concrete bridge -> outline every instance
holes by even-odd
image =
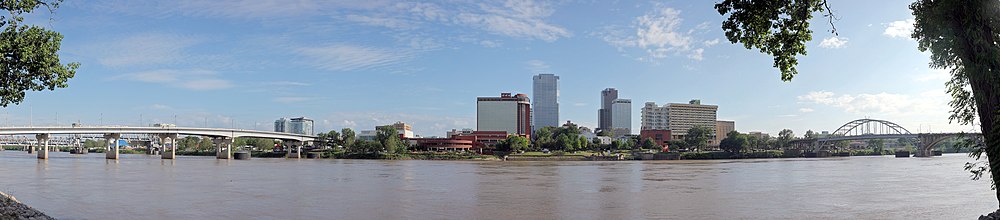
[[[933,150],[934,146],[949,138],[962,137],[973,138],[981,142],[982,138],[982,133],[912,133],[907,129],[895,123],[886,120],[868,119],[859,119],[844,124],[833,133],[828,136],[820,138],[804,139],[796,140],[793,142],[802,143],[807,143],[813,146],[814,149],[818,149],[827,142],[850,140],[896,139],[901,138],[911,138],[916,139],[919,143],[917,151],[913,154],[918,157],[926,157],[933,156]]]
[[[108,126],[97,126],[93,127],[75,126],[73,127],[0,127],[0,135],[34,135],[36,146],[28,146],[29,154],[38,147],[38,159],[48,159],[49,141],[53,135],[76,135],[80,134],[103,135],[106,145],[106,158],[115,160],[119,159],[119,141],[123,134],[144,134],[154,136],[163,146],[160,153],[162,159],[174,159],[176,155],[176,141],[179,135],[197,135],[211,138],[216,149],[217,159],[233,159],[232,145],[235,137],[263,138],[279,140],[286,142],[291,142],[293,147],[288,152],[286,156],[290,158],[301,158],[301,148],[304,144],[315,141],[317,137],[308,135],[289,133],[249,130],[238,129],[216,128],[177,127],[172,126],[150,127]]]

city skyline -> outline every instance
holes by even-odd
[[[846,122],[863,117],[889,120],[915,131],[968,131],[974,127],[948,124],[948,96],[944,93],[947,71],[927,69],[927,54],[916,51],[916,43],[907,36],[913,23],[906,1],[839,2],[832,6],[844,17],[835,22],[840,36],[829,35],[827,23],[814,21],[810,55],[800,57],[799,75],[791,82],[781,82],[768,56],[728,43],[719,27],[723,17],[714,12],[712,2],[567,2],[553,3],[529,1],[459,2],[452,4],[372,1],[275,5],[267,2],[216,2],[97,1],[64,3],[52,20],[44,13],[28,16],[29,22],[49,26],[65,35],[60,55],[64,61],[83,63],[67,89],[28,93],[25,103],[3,109],[3,125],[68,125],[78,121],[86,125],[134,125],[158,123],[268,130],[276,117],[303,116],[315,119],[316,132],[347,127],[362,130],[401,121],[412,124],[415,133],[425,136],[441,136],[450,129],[475,128],[475,97],[507,92],[531,94],[531,76],[548,73],[560,76],[560,124],[568,120],[595,129],[600,102],[594,93],[611,86],[633,101],[631,123],[633,133],[639,130],[639,112],[644,102],[683,103],[693,98],[719,107],[718,119],[736,121],[739,132],[760,131],[772,134],[789,127],[800,137],[806,130],[832,130]]]

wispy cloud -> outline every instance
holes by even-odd
[[[822,91],[814,91],[797,97],[800,102],[825,105],[843,109],[845,112],[859,114],[895,115],[902,114],[911,114],[929,111],[943,113],[947,113],[946,105],[942,105],[943,92],[939,91],[927,92],[917,97],[901,94],[884,93],[886,92],[872,94],[864,93],[854,95],[848,94],[844,94],[838,95],[832,92]]]
[[[213,90],[230,88],[234,86],[230,81],[218,78],[218,73],[214,71],[199,69],[182,70],[166,69],[144,71],[118,75],[110,78],[113,80],[125,80],[149,83],[158,83],[191,90]]]
[[[103,65],[112,67],[135,66],[143,66],[165,64],[173,64],[184,61],[189,56],[183,51],[187,48],[195,45],[202,41],[200,38],[184,35],[160,33],[143,33],[117,39],[110,39],[109,41],[98,43],[88,47],[87,51],[94,55],[98,62]]]
[[[825,38],[819,45],[820,47],[825,48],[836,49],[844,47],[847,44],[848,40],[847,38],[842,38],[834,36],[833,37]]]
[[[890,22],[887,26],[883,33],[885,35],[894,38],[904,38],[909,39],[911,34],[914,30],[914,26],[915,20],[913,19],[905,19],[907,20],[902,20]]]
[[[551,73],[550,68],[550,67],[546,62],[539,60],[530,60],[526,62],[527,67],[526,68],[530,71],[535,74],[547,73]]]
[[[536,39],[547,41],[554,41],[560,38],[573,36],[569,31],[561,27],[547,23],[543,19],[551,15],[554,11],[548,3],[540,2],[536,2],[532,0],[507,0],[502,6],[483,4],[479,5],[483,12],[476,12],[470,11],[462,12],[455,16],[455,20],[457,23],[479,28],[494,33],[514,37]]]
[[[799,111],[803,113],[805,113],[814,112],[815,110],[811,108],[800,108]]]
[[[296,52],[306,58],[305,61],[318,68],[333,71],[346,71],[363,70],[383,67],[399,63],[408,60],[412,57],[412,53],[408,51],[402,51],[372,47],[368,47],[351,45],[332,45],[321,47],[307,47],[299,48]]]
[[[694,42],[698,42],[692,35],[693,30],[682,30],[683,20],[680,15],[682,11],[658,4],[653,10],[644,15],[637,17],[627,29],[616,26],[606,26],[604,32],[597,34],[606,42],[622,51],[629,49],[639,49],[646,53],[650,59],[662,59],[671,55],[686,54],[688,58],[701,61],[704,50],[700,48],[694,48]],[[716,44],[718,40],[701,42],[706,45]]]

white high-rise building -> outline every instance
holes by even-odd
[[[559,109],[558,98],[559,94],[558,85],[559,76],[555,76],[554,74],[539,74],[533,77],[532,110],[532,126],[535,128],[539,128],[547,126],[558,127],[559,119]]]
[[[280,118],[274,122],[274,131],[277,132],[293,133],[297,134],[314,135],[314,120],[303,117],[296,118]]]
[[[612,103],[611,113],[612,129],[615,133],[616,136],[629,135],[631,134],[631,99],[615,99]]]
[[[655,102],[647,102],[642,111],[642,122],[641,126],[643,130],[671,130],[671,139],[682,139],[687,134],[688,130],[696,126],[702,126],[709,129],[715,134],[717,119],[717,112],[718,106],[714,105],[702,105],[700,100],[691,100],[688,104],[676,103],[671,103],[660,107],[656,106]],[[714,141],[715,135],[709,138]]]

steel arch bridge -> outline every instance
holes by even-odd
[[[910,131],[895,123],[886,120],[868,119],[857,119],[843,125],[833,132],[833,136],[853,136],[869,134],[881,135],[894,134],[911,134]]]

